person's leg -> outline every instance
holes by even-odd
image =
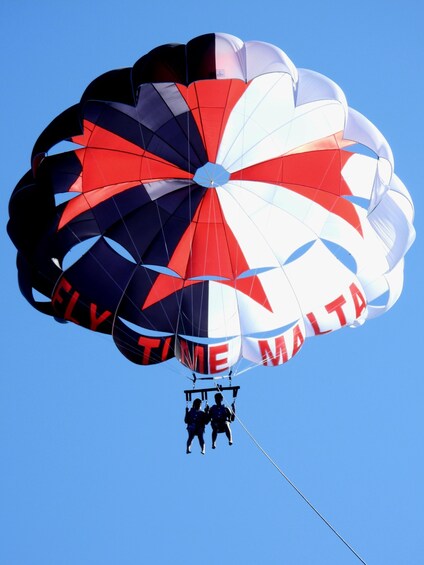
[[[212,449],[215,449],[216,445],[216,441],[218,432],[216,428],[213,428],[212,431]]]
[[[226,422],[225,429],[225,433],[228,439],[229,443],[229,445],[232,445],[233,441],[232,440],[232,435],[231,428],[229,422]]]
[[[190,430],[189,428],[188,433],[187,447],[186,452],[187,454],[191,453],[191,447],[192,441],[194,437],[194,435],[193,430]]]
[[[204,432],[202,431],[197,434],[198,436],[199,443],[201,448],[201,453],[204,454],[205,454],[205,449]]]

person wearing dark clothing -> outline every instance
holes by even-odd
[[[206,411],[201,410],[201,400],[197,397],[193,402],[192,408],[189,410],[187,406],[184,422],[187,424],[188,436],[186,454],[191,453],[191,446],[193,438],[197,435],[200,445],[202,454],[205,455],[205,448],[204,433],[206,424],[209,422],[209,418],[208,413],[210,407],[206,406]]]
[[[230,422],[233,422],[235,418],[235,405],[233,401],[231,410],[222,403],[223,399],[223,395],[220,392],[214,395],[216,404],[211,407],[209,411],[209,418],[211,422],[212,430],[212,449],[216,449],[216,441],[218,433],[225,433],[230,445],[233,443]]]

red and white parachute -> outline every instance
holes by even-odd
[[[212,374],[227,371],[240,359],[271,366],[286,362],[300,350],[306,338],[348,326],[354,327],[388,310],[398,300],[403,284],[403,258],[414,239],[412,200],[407,190],[395,173],[391,148],[376,126],[348,105],[342,90],[331,80],[311,70],[297,69],[285,53],[273,45],[256,41],[244,42],[227,34],[207,34],[182,45],[164,45],[143,56],[132,68],[109,72],[90,84],[80,103],[66,111],[44,131],[33,150],[34,176],[25,176],[12,196],[9,232],[19,250],[21,286],[25,295],[38,309],[95,330],[111,333],[119,349],[132,361],[145,365],[176,357],[193,371]],[[22,226],[20,218],[28,205],[42,207],[39,226],[32,235],[34,221]],[[60,139],[70,139],[82,148],[48,157],[45,152]],[[74,263],[66,267],[66,255],[83,241],[92,245]],[[32,287],[43,293],[51,302],[40,307],[31,294]],[[36,196],[41,193],[56,196],[56,204]],[[68,196],[58,203],[57,194]]]

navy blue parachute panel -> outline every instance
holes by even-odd
[[[140,208],[151,205],[151,200],[143,185],[139,185],[118,194],[109,199],[104,201],[92,208],[92,212],[97,224],[99,232],[103,234],[110,230],[116,225],[120,226],[126,223],[126,218],[137,213]],[[140,253],[130,252],[136,258]]]
[[[217,78],[216,61],[216,35],[212,33],[200,36],[193,39],[187,43],[187,85],[198,80],[215,79]]]
[[[55,145],[60,142],[71,138],[81,133],[82,125],[80,119],[80,105],[76,104],[63,112],[53,120],[45,130],[41,133],[34,146],[31,159],[31,163],[38,155],[42,155],[51,149]]]
[[[181,279],[162,274],[150,269],[140,266],[135,271],[130,281],[120,304],[118,312],[119,317],[147,330],[159,331],[169,333],[175,333],[178,326],[178,320],[180,312],[180,300],[177,289],[182,287],[183,282]],[[161,282],[166,277],[166,292],[169,293],[160,300],[156,301],[156,289],[155,285],[157,281]]]
[[[91,209],[82,214],[58,231],[57,224],[60,217],[60,213],[66,208],[66,203],[57,207],[58,214],[52,234],[53,238],[50,252],[51,256],[57,258],[60,263],[69,251],[75,246],[86,240],[100,235],[97,222]]]
[[[137,260],[142,264],[150,264],[167,266],[172,255],[181,237],[189,225],[202,197],[203,190],[197,188],[182,186],[182,181],[163,181],[162,186],[156,187],[149,187],[149,191],[154,190],[161,191],[172,188],[172,192],[163,195],[160,199],[143,203],[141,195],[139,205],[132,211],[126,214],[123,213],[117,221],[103,232],[105,236],[109,237],[120,244]],[[133,197],[135,203],[139,194],[136,189],[132,189],[134,192]]]
[[[46,188],[35,183],[31,172],[29,172],[20,180],[13,193],[9,203],[9,211],[10,219],[7,227],[9,235],[19,250],[20,250],[28,257],[33,255],[37,250],[37,246],[40,238],[47,229],[56,216],[53,194]]]
[[[118,315],[122,319],[127,320],[140,327],[148,330],[174,334],[193,335],[207,337],[208,303],[208,281],[198,281],[194,283],[166,273],[160,273],[151,269],[140,267],[135,272],[127,288],[124,296],[119,306]]]
[[[156,134],[148,144],[147,149],[184,169],[202,166],[208,159],[195,121],[186,102],[175,84],[167,84],[160,85],[141,85],[139,92],[139,96],[136,109],[138,118],[143,125]]]
[[[37,184],[41,185],[56,195],[60,194],[67,193],[72,185],[77,181],[81,173],[82,167],[81,163],[74,151],[70,151],[50,156],[47,158],[43,159],[37,170]]]
[[[164,190],[163,191],[165,195],[157,200],[159,208],[168,213],[173,214],[182,219],[189,221],[193,219],[194,212],[201,202],[205,192],[205,189],[194,183],[188,186],[184,186],[181,181],[163,181]],[[175,190],[165,191],[167,187],[175,186]],[[156,183],[152,188],[158,187],[159,183]]]
[[[33,264],[28,261],[22,253],[18,253],[17,257],[18,279],[19,287],[21,292],[28,302],[35,308],[45,314],[53,316],[54,312],[52,304],[50,300],[47,301],[35,300],[33,291],[34,289],[47,297],[51,296],[54,286],[53,279],[46,278],[45,274],[41,274],[38,270],[34,269]]]
[[[173,267],[170,263],[176,249],[180,243],[183,236],[189,227],[193,217],[202,199],[205,190],[198,187],[191,189],[177,191],[161,198],[152,217],[152,218],[160,228],[157,232],[157,237],[153,238],[145,249],[142,255],[144,264],[149,264]],[[184,272],[180,272],[180,276],[184,276]]]
[[[172,82],[187,85],[186,46],[183,44],[168,44],[157,47],[142,57],[134,64],[132,74],[132,81],[135,88],[144,83],[149,83]]]
[[[80,104],[82,105],[91,100],[113,101],[131,105],[135,104],[135,93],[133,89],[131,78],[132,68],[123,68],[104,73],[91,82],[84,92]]]
[[[164,45],[154,49],[137,61],[133,69],[133,81],[134,85],[152,82],[173,82],[187,85],[196,80],[216,79],[216,35],[211,33],[193,39],[185,45],[173,44]]]
[[[135,260],[141,263],[145,262],[145,255],[146,251],[157,238],[163,241],[163,235],[158,218],[158,208],[156,202],[148,201],[147,203],[138,205],[134,211],[123,216],[109,227],[104,230],[104,234],[124,247],[131,255]],[[142,226],[143,236],[139,231]]]

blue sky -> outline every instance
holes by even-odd
[[[71,324],[61,325],[31,309],[17,290],[14,248],[5,231],[9,194],[28,167],[32,146],[42,129],[61,111],[78,101],[86,85],[105,70],[131,65],[148,50],[165,42],[184,42],[207,31],[225,31],[246,40],[258,39],[279,45],[297,65],[326,74],[342,87],[350,105],[371,119],[389,140],[395,156],[395,169],[412,194],[416,208],[417,240],[407,256],[404,293],[390,313],[357,329],[309,340],[299,355],[284,367],[249,371],[236,382],[242,387],[238,404],[240,418],[278,464],[369,565],[418,564],[422,562],[423,449],[422,300],[423,277],[421,231],[422,102],[423,74],[422,6],[419,1],[346,3],[305,1],[299,4],[268,0],[257,3],[218,0],[207,5],[190,0],[186,2],[86,1],[8,1],[0,5],[2,141],[1,242],[2,259],[1,304],[3,314],[0,389],[0,564],[5,565],[60,565],[211,564],[224,559],[236,565],[274,564],[301,565],[346,565],[360,563],[298,496],[257,449],[239,424],[233,424],[234,445],[231,449],[221,440],[214,452],[185,454],[184,390],[190,383],[175,362],[146,369],[126,362],[107,337],[90,333]]]

